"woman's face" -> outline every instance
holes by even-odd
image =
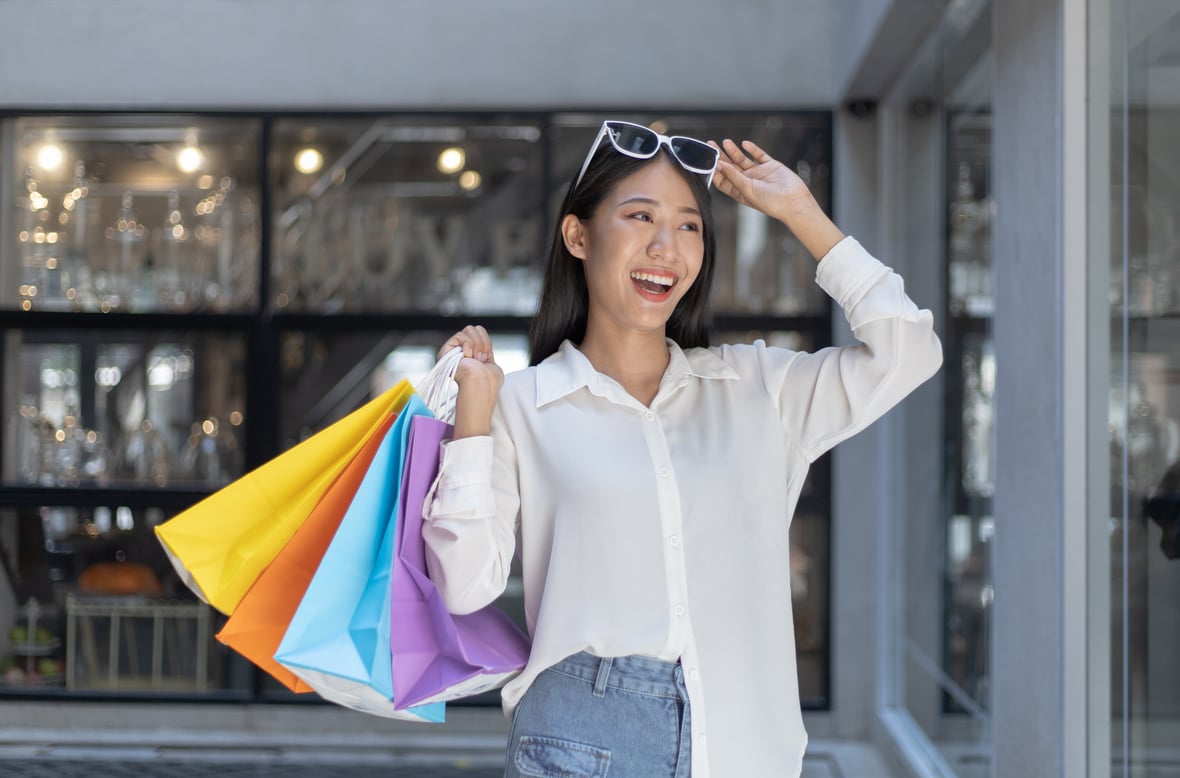
[[[589,296],[589,327],[599,323],[634,332],[662,331],[675,308],[698,277],[703,262],[704,248],[701,213],[693,191],[673,162],[662,156],[619,182],[601,202],[589,220],[582,221],[569,214],[563,222],[563,235],[570,253],[583,260]]]

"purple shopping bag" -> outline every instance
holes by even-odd
[[[421,533],[424,499],[439,470],[440,443],[451,435],[451,426],[435,418],[419,416],[412,419],[403,473],[391,587],[391,641],[394,708],[398,710],[431,702],[443,702],[500,687],[517,674],[527,662],[530,649],[528,638],[506,615],[491,605],[471,614],[451,615],[426,571],[424,542]]]

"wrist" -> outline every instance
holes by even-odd
[[[791,230],[802,221],[807,221],[826,216],[813,195],[808,191],[801,194],[786,198],[777,210],[775,217]]]
[[[460,438],[486,435],[490,434],[491,420],[497,398],[497,388],[489,381],[477,379],[473,381],[466,381],[461,386],[456,400],[455,415],[455,438]]]

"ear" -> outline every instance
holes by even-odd
[[[580,219],[571,213],[564,217],[561,224],[561,232],[566,249],[575,257],[584,261],[587,257],[587,232]]]

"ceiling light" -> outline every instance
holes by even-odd
[[[321,169],[323,162],[323,156],[317,149],[310,147],[299,150],[295,157],[295,167],[300,173],[307,174],[313,174]]]
[[[185,173],[192,173],[198,170],[203,164],[203,155],[198,147],[190,145],[183,148],[177,155],[177,165],[180,170]]]
[[[439,155],[437,165],[439,171],[445,174],[452,174],[462,170],[465,164],[465,153],[462,148],[456,147],[450,147],[443,150]]]
[[[482,179],[481,175],[476,170],[465,170],[459,177],[458,182],[460,187],[467,191],[472,191],[476,189],[480,186]]]
[[[64,153],[61,147],[55,143],[50,142],[43,145],[39,150],[37,156],[37,160],[38,166],[44,170],[49,171],[55,170],[62,164],[64,157]]]

